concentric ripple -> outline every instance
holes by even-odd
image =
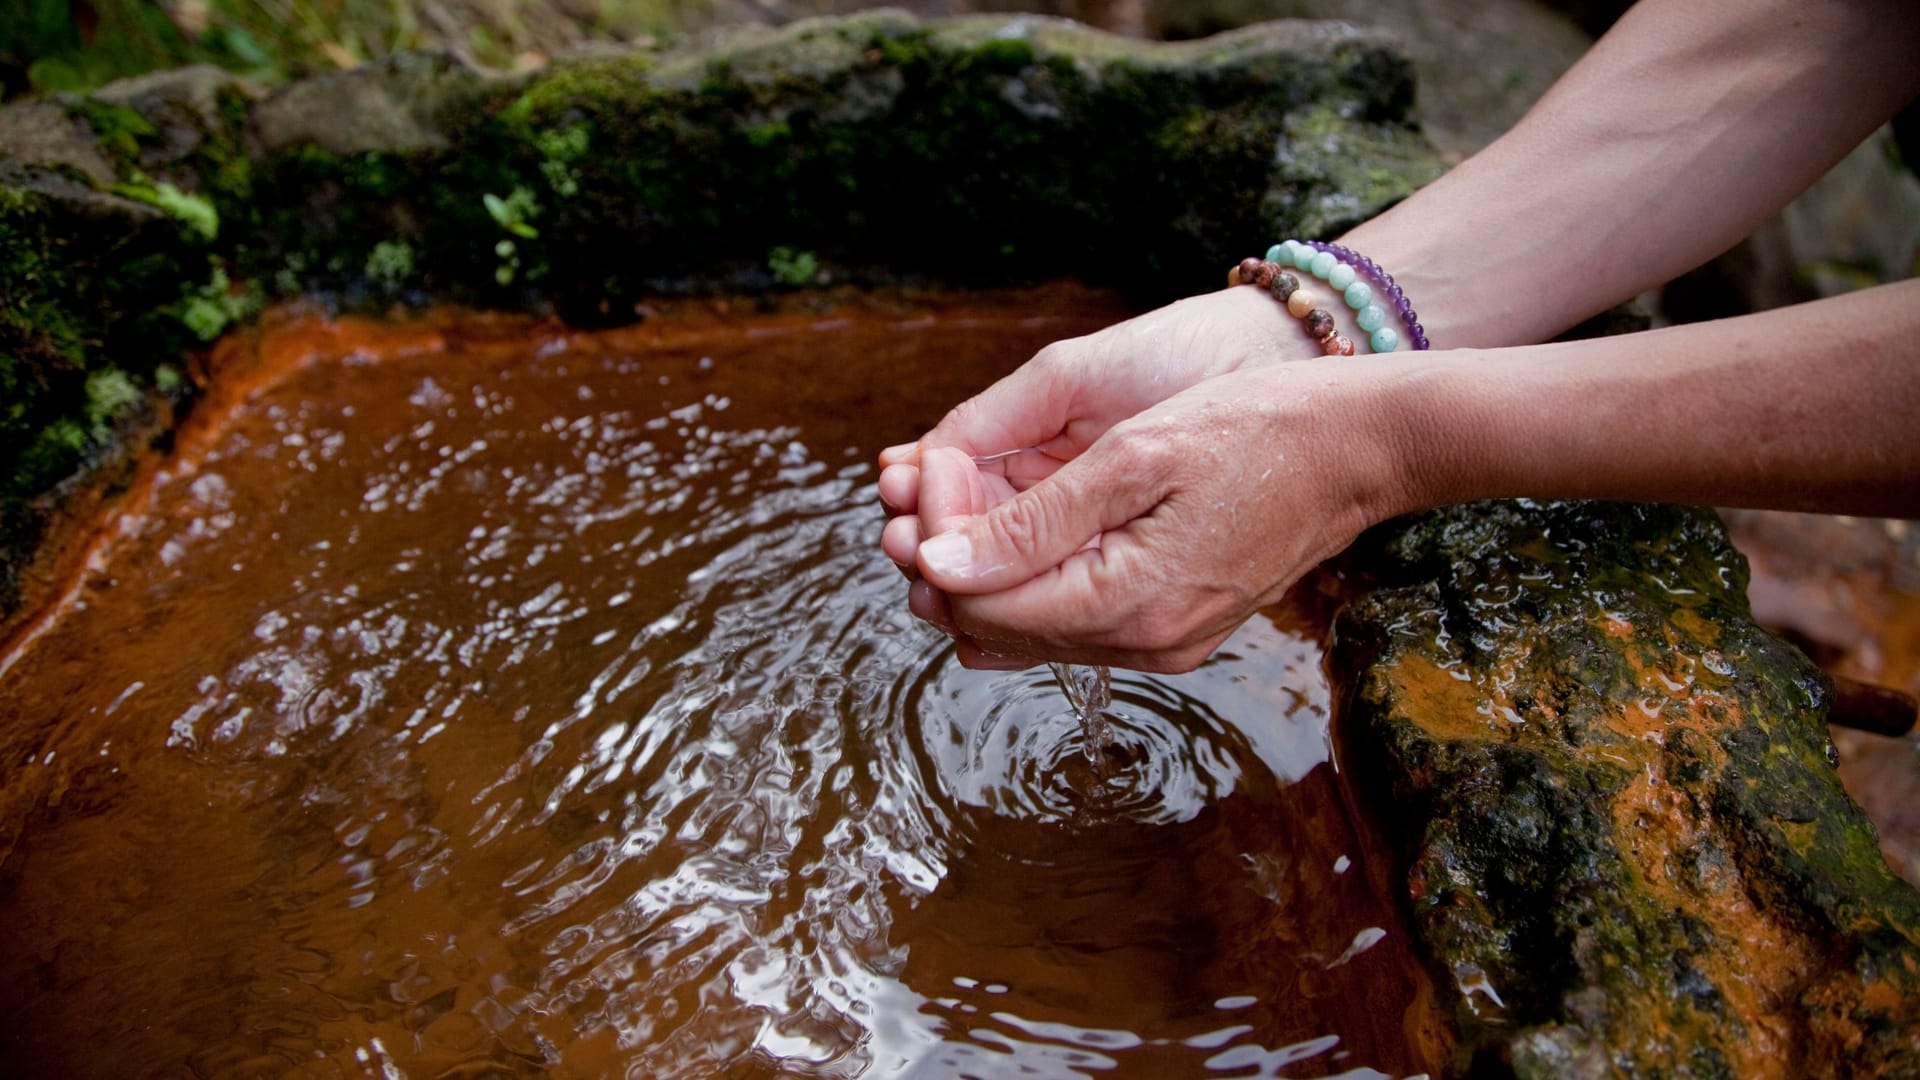
[[[1044,669],[1010,675],[963,671],[945,641],[906,614],[901,577],[877,552],[872,456],[1046,341],[1088,329],[1111,311],[1047,317],[1057,292],[1025,298],[1026,307],[702,320],[588,337],[486,323],[376,330],[299,326],[259,345],[271,377],[185,435],[54,620],[0,663],[0,909],[12,944],[0,952],[0,1075],[811,1077],[1398,1075],[1424,1066],[1417,975],[1374,852],[1328,764],[1327,698],[1314,637],[1256,619],[1202,672],[1175,680],[1115,673],[1110,746],[1089,762],[1078,721]]]
[[[1044,667],[988,681],[968,678],[944,654],[939,663],[925,666],[902,705],[903,718],[914,735],[924,782],[932,798],[950,804],[951,817],[972,808],[1003,816],[1070,825],[1126,820],[1147,824],[1185,822],[1232,789],[1246,764],[1257,764],[1246,741],[1207,707],[1172,684],[1122,672],[1113,674],[1114,698],[1106,713],[1109,737],[1088,753],[1088,731]]]

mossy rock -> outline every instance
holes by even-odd
[[[682,50],[602,52],[559,61],[532,78],[487,78],[410,60],[295,85],[255,112],[277,253],[295,288],[356,296],[370,284],[356,277],[376,243],[408,243],[420,293],[486,304],[548,303],[576,319],[626,317],[639,295],[703,289],[752,290],[797,283],[771,265],[776,249],[812,254],[816,279],[873,283],[911,279],[995,285],[1073,274],[1159,299],[1211,285],[1220,265],[1282,233],[1326,234],[1378,212],[1438,173],[1438,159],[1409,123],[1410,70],[1378,37],[1326,24],[1272,24],[1198,43],[1158,45],[1127,41],[1060,20],[973,18],[931,23],[885,11],[769,29],[752,26]],[[357,132],[393,132],[386,147],[311,134],[320,114],[352,115]],[[1293,127],[1310,128],[1311,145],[1292,149]]]
[[[1526,1077],[1832,1077],[1920,1075],[1920,897],[1885,865],[1871,825],[1840,786],[1826,729],[1829,683],[1796,649],[1754,626],[1746,600],[1747,567],[1712,512],[1675,507],[1525,502],[1464,505],[1383,527],[1349,557],[1378,579],[1366,598],[1341,614],[1332,656],[1350,751],[1390,793],[1409,856],[1407,881],[1414,919],[1463,1042],[1462,1072]]]
[[[0,628],[47,520],[70,491],[101,483],[192,389],[185,357],[271,296],[308,295],[343,307],[447,299],[485,306],[552,309],[579,321],[626,321],[647,294],[754,291],[826,282],[1001,284],[1072,274],[1152,302],[1216,286],[1221,267],[1283,235],[1325,236],[1376,213],[1439,173],[1438,159],[1411,123],[1410,68],[1381,37],[1334,24],[1279,23],[1179,45],[1147,45],[1032,16],[932,22],[881,12],[729,34],[665,50],[595,50],[524,77],[478,72],[442,56],[408,56],[262,93],[216,71],[188,69],[0,112]],[[1914,896],[1889,875],[1824,756],[1822,680],[1797,653],[1753,628],[1740,597],[1744,573],[1712,518],[1685,510],[1506,505],[1456,509],[1384,530],[1356,561],[1387,578],[1341,620],[1335,663],[1356,739],[1405,801],[1417,922],[1446,986],[1499,992],[1449,991],[1470,1067],[1545,1074],[1734,1075],[1770,1046],[1795,1068],[1858,1060],[1897,1076],[1914,1049]],[[1764,1003],[1733,974],[1744,957],[1755,960]]]
[[[0,624],[17,604],[17,584],[59,488],[124,451],[118,432],[147,411],[149,391],[186,392],[178,361],[274,296],[311,295],[345,306],[438,300],[558,311],[577,320],[626,321],[643,295],[693,291],[751,291],[832,281],[1003,284],[1071,274],[1128,289],[1146,302],[1214,285],[1219,266],[1286,233],[1324,234],[1371,215],[1439,173],[1438,159],[1410,123],[1411,69],[1379,37],[1331,24],[1273,24],[1198,43],[1143,45],[1055,19],[979,18],[930,23],[888,11],[727,34],[665,50],[601,50],[559,61],[533,77],[480,72],[444,56],[410,55],[261,92],[216,69],[188,67],[0,112],[0,476]]]

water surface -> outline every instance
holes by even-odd
[[[1098,295],[1057,289],[989,302],[872,301],[825,314],[687,311],[602,335],[473,316],[384,327],[292,321],[224,350],[220,386],[130,498],[61,607],[10,648],[0,671],[0,1074],[21,1076],[830,1077],[1407,1075],[1431,1064],[1430,1024],[1378,847],[1331,766],[1318,627],[1286,612],[1254,620],[1203,671],[1177,679],[1114,674],[1111,743],[1097,769],[1081,754],[1081,728],[1044,668],[1014,675],[965,672],[944,640],[906,615],[903,580],[878,553],[873,457],[1047,342],[1122,315]]]

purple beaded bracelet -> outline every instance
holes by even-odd
[[[1403,323],[1407,327],[1412,348],[1416,350],[1429,350],[1430,344],[1410,302],[1388,272],[1363,255],[1341,245],[1316,241],[1301,241],[1304,245],[1317,251],[1327,253],[1351,266],[1374,282],[1392,302]]]

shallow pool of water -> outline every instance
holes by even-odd
[[[686,312],[600,335],[472,316],[386,327],[293,320],[225,348],[217,390],[135,489],[60,605],[0,656],[0,921],[0,1074],[28,1076],[1399,1076],[1430,1067],[1438,1048],[1381,847],[1332,766],[1318,626],[1297,611],[1255,620],[1195,675],[1114,675],[1111,747],[1095,762],[1081,754],[1079,724],[1045,668],[1013,675],[963,671],[944,640],[905,613],[903,580],[878,553],[873,457],[1047,342],[1124,314],[1096,294],[1058,288],[994,301],[870,301],[823,314]]]

